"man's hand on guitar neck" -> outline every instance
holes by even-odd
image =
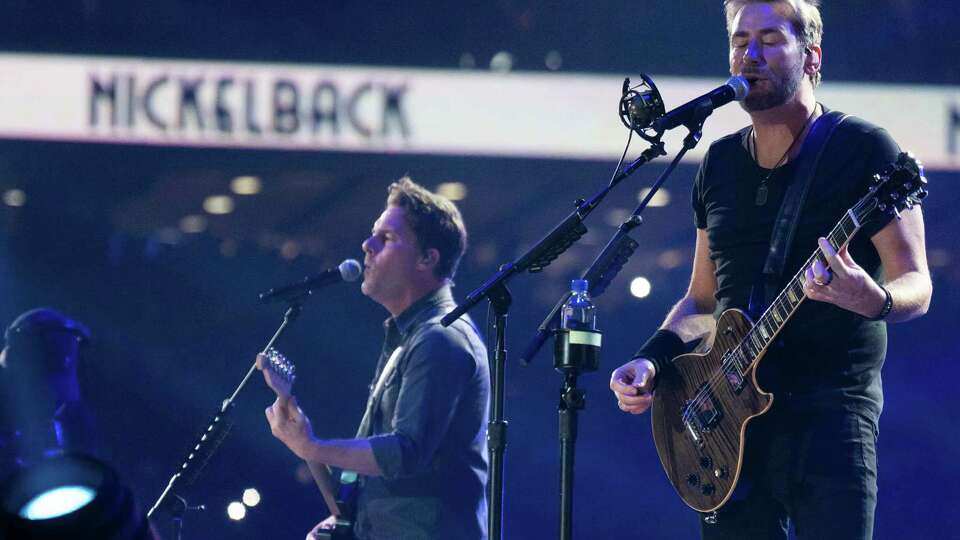
[[[635,358],[614,371],[611,376],[610,387],[617,399],[619,408],[624,411],[633,414],[640,414],[646,411],[652,403],[652,391],[655,369],[652,362],[644,358]]]
[[[307,451],[315,440],[310,420],[299,407],[295,396],[291,395],[289,389],[289,382],[285,384],[271,369],[265,369],[266,356],[261,354],[257,356],[256,362],[257,368],[261,370],[268,385],[276,392],[278,396],[274,403],[264,411],[271,428],[272,434],[289,448],[296,455],[302,459],[306,459]]]
[[[310,421],[297,404],[296,398],[292,396],[286,400],[279,398],[269,407],[265,411],[266,417],[270,425],[272,434],[283,443],[296,455],[302,459],[308,459],[308,449],[313,445],[315,440]]]
[[[885,293],[866,271],[853,260],[845,246],[837,253],[825,238],[818,238],[819,247],[829,265],[829,268],[817,260],[805,270],[804,281],[804,293],[812,300],[830,303],[868,318],[877,315],[882,308],[885,298]]]

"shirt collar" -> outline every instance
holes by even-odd
[[[444,304],[453,303],[452,293],[449,285],[443,285],[426,294],[412,304],[399,315],[395,318],[391,317],[385,321],[385,325],[395,324],[401,335],[405,338],[411,329],[420,321],[422,315],[428,312],[432,312],[438,307]]]

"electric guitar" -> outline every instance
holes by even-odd
[[[680,355],[673,360],[672,367],[659,374],[651,412],[653,436],[662,465],[672,485],[687,505],[700,512],[714,512],[728,501],[738,481],[743,462],[746,427],[750,420],[767,412],[772,405],[774,395],[761,390],[756,379],[757,365],[781,330],[805,298],[803,287],[804,273],[817,259],[826,267],[827,263],[819,247],[754,325],[741,309],[725,310],[718,319],[711,348],[707,352]],[[901,153],[896,162],[874,176],[869,192],[847,211],[826,238],[837,252],[847,244],[866,222],[885,215],[899,216],[899,211],[917,205],[927,194],[923,168],[909,153]]]
[[[357,475],[351,471],[343,471],[338,489],[326,465],[317,462],[305,461],[312,476],[331,513],[336,517],[336,523],[333,529],[319,529],[312,535],[319,540],[354,540],[353,527],[355,516],[355,502],[357,494]],[[274,392],[284,406],[292,397],[292,387],[295,380],[295,365],[274,349],[270,348],[265,352],[266,360],[263,364],[267,384]]]

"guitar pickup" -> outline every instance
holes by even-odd
[[[723,413],[711,389],[704,383],[695,394],[695,398],[685,403],[682,412],[685,427],[693,440],[698,446],[703,447],[703,434],[711,431],[723,418]]]
[[[723,370],[724,376],[734,393],[739,394],[743,389],[745,385],[745,377],[744,375],[735,361],[731,361],[729,352],[723,357]]]

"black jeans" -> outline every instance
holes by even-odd
[[[838,411],[802,414],[773,411],[752,421],[748,427],[743,474],[733,497],[716,515],[716,524],[709,524],[701,514],[701,537],[705,540],[786,540],[789,525],[793,526],[799,540],[868,540],[872,538],[877,494],[876,426],[870,420],[858,413]]]

